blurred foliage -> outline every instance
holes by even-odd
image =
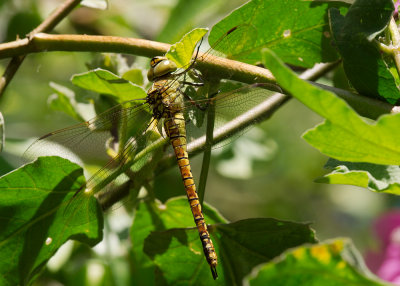
[[[350,236],[361,249],[370,242],[367,235],[371,220],[385,209],[399,205],[399,200],[391,195],[369,192],[350,186],[317,184],[312,181],[326,172],[321,168],[328,159],[303,141],[301,134],[309,128],[320,122],[321,118],[294,99],[285,105],[269,120],[258,125],[228,146],[214,151],[205,200],[215,207],[230,221],[255,217],[268,217],[301,222],[311,222],[319,239],[341,236]],[[50,94],[61,91],[54,86],[67,87],[75,97],[89,100],[93,95],[71,84],[70,78],[74,74],[87,72],[88,67],[99,67],[109,70],[117,65],[108,64],[112,59],[89,53],[54,52],[29,55],[0,100],[0,110],[4,116],[6,137],[3,153],[0,158],[0,174],[4,174],[22,164],[20,157],[32,140],[48,132],[68,126],[77,122],[64,113],[56,111],[48,102]],[[214,1],[131,1],[111,0],[107,10],[99,10],[82,7],[74,11],[55,29],[56,33],[79,33],[136,37],[161,40],[173,44],[194,27],[210,27],[224,16],[245,2],[224,0]],[[66,285],[145,285],[131,277],[132,269],[125,259],[133,255],[129,250],[128,234],[132,216],[120,208],[107,216],[104,241],[93,249],[81,244],[63,247],[41,276],[36,285],[52,284],[55,280]],[[34,0],[22,1],[0,1],[0,40],[4,42],[23,36],[44,19],[62,1]],[[163,198],[163,193],[184,194],[178,168],[170,168],[154,180],[154,190],[158,198]],[[148,67],[148,60],[132,56],[122,57],[135,71],[124,69],[126,79],[136,79],[141,86],[146,83],[138,70]],[[243,140],[255,148],[262,146],[261,156],[253,156],[239,151]],[[198,178],[200,170],[200,156],[193,160],[194,177]],[[4,71],[8,60],[0,60],[0,72]],[[230,177],[223,171],[228,165],[232,167]],[[347,80],[340,79],[341,86],[347,85]],[[323,80],[331,82],[333,77],[329,76]]]

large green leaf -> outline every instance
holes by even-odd
[[[316,1],[284,0],[252,0],[236,10],[213,27],[209,37],[209,42],[212,47],[217,44],[216,49],[230,58],[254,64],[260,61],[263,49],[268,48],[272,50],[287,63],[298,66],[311,67],[316,63],[333,61],[337,59],[337,54],[334,48],[332,47],[327,14],[328,9],[332,7],[344,7],[344,3],[320,3]],[[238,30],[226,41],[219,40],[225,33],[236,26]]]
[[[347,76],[354,88],[362,95],[384,99],[393,104],[400,98],[400,93],[396,85],[395,79],[384,60],[380,51],[373,39],[388,25],[394,9],[392,0],[377,1],[365,0],[357,0],[351,7],[346,15],[342,16],[339,10],[335,9],[330,9],[329,14],[330,22],[333,36],[339,51],[343,59],[343,66]]]
[[[82,88],[103,94],[111,95],[118,102],[123,102],[136,99],[142,99],[146,98],[147,94],[141,87],[134,84],[114,74],[109,71],[101,69],[96,69],[91,71],[80,74],[74,75],[71,80],[73,84]]]
[[[258,268],[248,279],[247,284],[252,286],[265,285],[309,285],[307,286],[327,285],[332,286],[361,285],[365,286],[370,285],[387,285],[372,276],[365,266],[360,255],[349,240],[338,239],[333,241],[305,247],[296,248],[285,253],[277,259]]]
[[[400,167],[391,165],[381,165],[365,163],[341,162],[330,158],[324,167],[334,171],[324,176],[316,179],[316,182],[334,184],[345,184],[358,186],[366,188],[372,191],[390,193],[400,195]]]
[[[134,276],[138,277],[147,271],[147,280],[156,272],[156,281],[169,285],[208,285],[212,284],[221,285],[240,285],[244,276],[251,272],[252,268],[260,263],[268,261],[288,248],[297,246],[303,243],[315,242],[314,234],[307,224],[300,224],[269,219],[251,219],[229,224],[222,223],[224,219],[206,205],[204,211],[207,224],[212,224],[209,228],[219,259],[219,265],[217,269],[219,277],[215,282],[212,277],[209,266],[205,260],[197,229],[195,228],[191,212],[186,198],[170,199],[165,205],[142,204],[138,210],[131,233],[136,262],[142,266]],[[143,255],[143,250],[148,256]],[[149,256],[153,262],[146,257]]]
[[[51,257],[63,243],[70,239],[75,239],[93,246],[101,240],[102,234],[102,215],[96,200],[93,196],[88,196],[86,202],[70,200],[85,183],[83,171],[79,166],[59,157],[41,157],[35,161],[20,168],[0,178],[0,267],[2,275],[0,277],[0,285],[25,285],[34,279],[40,272]]]
[[[283,62],[278,59],[271,51],[266,50],[264,53],[264,63],[271,71],[281,86],[308,107],[326,119],[326,121],[315,128],[305,133],[304,137],[307,142],[325,154],[338,160],[356,162],[365,162],[390,165],[400,165],[400,150],[399,145],[400,139],[400,135],[397,131],[400,124],[400,114],[387,115],[381,116],[376,123],[368,123],[361,118],[345,101],[339,98],[332,93],[319,88],[297,77],[297,75],[284,66]]]

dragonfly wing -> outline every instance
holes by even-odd
[[[205,137],[207,125],[208,112],[215,112],[214,127],[214,135],[213,148],[218,148],[228,144],[240,136],[255,124],[263,119],[267,114],[268,101],[273,92],[265,88],[271,89],[270,84],[253,84],[230,90],[217,94],[214,98],[199,100],[194,103],[188,101],[185,105],[185,115],[187,119],[187,124],[188,142],[198,150],[204,150]],[[202,114],[193,119],[194,114]],[[236,86],[230,86],[231,89]],[[196,124],[202,121],[202,124]]]
[[[104,166],[96,171],[87,181],[86,185],[82,186],[68,205],[65,212],[67,217],[74,215],[81,209],[87,208],[90,196],[102,189],[107,190],[111,189],[110,185],[121,182],[118,178],[123,172],[127,170],[126,163],[131,160],[135,153],[148,144],[154,138],[154,131],[150,132],[144,132],[148,129],[150,120],[152,116],[149,112],[149,108],[147,104],[135,101],[124,105],[118,105],[90,120],[58,131],[52,132],[40,138],[28,148],[24,155],[25,160],[30,160],[42,155],[55,155],[64,157],[78,163],[82,162]]]
[[[139,113],[144,108],[140,106],[134,106],[125,108],[121,105],[118,105],[88,121],[69,127],[46,134],[32,144],[23,155],[23,160],[30,161],[40,156],[56,155],[75,161],[79,158],[88,163],[93,164],[105,158],[106,142],[109,138],[118,136],[118,128],[126,117],[131,116],[135,117],[135,113]],[[100,153],[104,155],[99,156]]]

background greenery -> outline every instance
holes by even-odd
[[[323,120],[296,100],[291,100],[285,105],[269,120],[260,124],[231,144],[213,153],[205,200],[220,211],[223,216],[230,221],[256,217],[267,217],[300,222],[311,222],[319,240],[342,236],[351,237],[358,249],[363,250],[376,244],[370,232],[372,221],[385,211],[398,205],[399,201],[395,196],[370,192],[354,186],[319,184],[312,181],[326,173],[322,167],[328,159],[301,139],[302,133]],[[4,115],[6,130],[5,148],[0,158],[0,176],[22,164],[19,158],[32,140],[50,131],[63,128],[76,122],[63,113],[52,110],[47,104],[49,95],[53,93],[49,81],[65,85],[81,94],[70,82],[71,75],[89,70],[85,64],[101,61],[99,55],[88,53],[49,52],[29,55],[1,99],[0,110]],[[132,1],[114,0],[106,11],[82,7],[76,10],[54,30],[61,34],[89,34],[112,35],[150,39],[172,44],[181,38],[183,34],[195,27],[209,27],[245,1]],[[86,246],[77,244],[69,248],[73,253],[71,261],[53,260],[41,281],[56,279],[67,283],[66,273],[77,270],[84,274],[90,266],[101,268],[106,264],[100,259],[108,258],[114,262],[105,268],[105,275],[115,275],[117,283],[122,283],[130,273],[124,263],[124,258],[127,254],[127,237],[130,218],[119,209],[110,214],[105,227],[111,230],[102,244],[92,250]],[[61,1],[5,1],[0,1],[0,42],[11,41],[18,35],[22,37],[45,18]],[[184,192],[177,168],[171,168],[155,179],[155,191],[170,193],[166,188]],[[128,57],[129,62],[134,62],[138,68],[147,67],[149,58]],[[199,178],[201,156],[193,158],[194,177]],[[331,85],[333,79],[340,81],[340,73],[332,73],[320,80]],[[0,60],[0,72],[4,71],[8,60]],[[91,264],[84,263],[81,257],[90,257]],[[254,147],[250,153],[248,145]]]

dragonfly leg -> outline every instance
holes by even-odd
[[[187,85],[199,87],[204,86],[204,80],[201,74],[198,70],[194,69],[190,70],[184,74],[182,81],[180,81],[180,84],[185,85]],[[193,80],[195,81],[187,81],[187,76]]]
[[[181,84],[192,86],[199,87],[204,86],[204,83],[200,82],[199,83],[193,82],[184,81],[180,83],[183,83]]]
[[[209,103],[208,101],[206,104],[202,105],[197,102],[189,95],[185,92],[179,88],[179,92],[193,105],[197,107],[198,109],[202,111],[206,111],[208,107]]]

